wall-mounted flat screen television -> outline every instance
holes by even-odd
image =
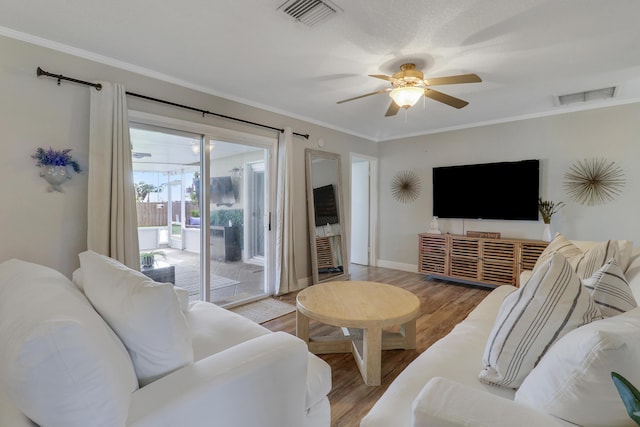
[[[476,219],[525,220],[538,221],[539,175],[539,160],[524,160],[522,161],[478,164],[440,167],[433,168],[433,215],[442,218]]]
[[[221,176],[219,177],[212,177],[211,179],[210,196],[211,202],[218,206],[223,205],[230,206],[236,203],[236,195],[233,186],[232,180],[230,176]]]
[[[333,185],[331,184],[325,186],[314,188],[313,193],[315,213],[315,222],[317,226],[328,224],[334,224],[338,223],[338,213],[335,192]]]

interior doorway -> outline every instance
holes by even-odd
[[[351,153],[350,159],[351,167],[351,203],[350,261],[355,264],[375,266],[377,258],[375,248],[376,237],[375,233],[376,213],[375,209],[377,196],[376,191],[377,159],[369,156]]]

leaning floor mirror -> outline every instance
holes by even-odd
[[[347,278],[349,274],[348,269],[349,260],[346,248],[346,227],[344,216],[341,163],[341,155],[306,148],[306,175],[310,244],[313,284],[326,281]]]

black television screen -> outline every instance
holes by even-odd
[[[234,191],[232,180],[230,176],[222,176],[220,177],[212,177],[211,179],[210,196],[211,202],[219,206],[224,205],[230,206],[236,203],[236,195]]]
[[[539,160],[524,160],[522,161],[439,167],[433,168],[433,215],[440,218],[481,219],[524,220],[538,221],[539,175]]]
[[[328,224],[334,224],[338,223],[338,214],[334,188],[332,184],[320,187],[314,188],[313,193],[315,213],[315,222],[317,226]]]

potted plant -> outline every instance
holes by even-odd
[[[158,255],[162,256],[162,257],[166,258],[166,254],[165,253],[161,251],[153,250],[154,251],[143,252],[140,254],[141,264],[143,268],[152,268],[155,263],[155,256]]]
[[[71,178],[69,167],[76,173],[80,173],[81,169],[77,161],[73,159],[70,153],[71,149],[56,150],[50,147],[47,151],[39,146],[31,157],[37,160],[36,166],[41,169],[40,174],[50,185],[47,191],[51,192],[53,191],[64,192],[60,185]]]
[[[640,425],[640,392],[623,376],[615,372],[611,372],[612,379],[624,404],[629,416],[636,424]]]
[[[197,226],[195,225],[200,225],[200,212],[198,209],[194,209],[190,211],[189,225],[190,225]]]
[[[554,214],[558,212],[558,210],[564,206],[563,202],[556,203],[552,201],[546,200],[542,200],[542,198],[539,198],[538,203],[538,208],[541,215],[543,219],[545,225],[543,233],[543,241],[551,241],[551,231],[550,227],[551,219]]]

